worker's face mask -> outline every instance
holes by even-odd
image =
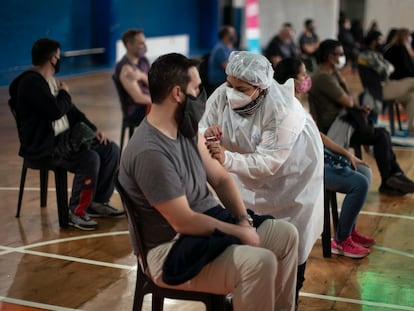
[[[240,108],[233,108],[231,103],[229,99],[229,102],[232,109],[232,110],[238,114],[243,117],[247,117],[255,113],[255,112],[261,105],[267,93],[267,89],[266,89],[261,92],[260,92],[260,89],[256,89],[251,96],[248,96],[243,93],[238,91],[233,91],[242,94],[246,96],[247,96],[246,100],[247,104],[241,105]],[[252,98],[256,91],[259,91],[259,95],[253,101]],[[228,87],[228,89],[233,90],[233,89]],[[247,97],[249,99],[247,102]],[[229,96],[228,94],[227,92],[227,96]],[[229,93],[232,94],[232,92]]]
[[[198,132],[198,124],[205,111],[205,105],[207,98],[205,90],[201,88],[200,94],[196,97],[186,94],[186,100],[184,104],[184,107],[182,111],[182,118],[179,124],[179,130],[182,135],[189,138],[192,138],[196,136]]]
[[[252,102],[252,98],[254,95],[259,89],[257,87],[254,91],[250,96],[245,94],[245,93],[238,91],[233,88],[229,87],[226,87],[226,92],[227,98],[229,102],[230,107],[234,110],[235,109],[241,108],[246,106],[250,103]]]

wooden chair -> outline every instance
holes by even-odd
[[[118,177],[116,173],[115,182],[115,186],[120,195],[127,217],[130,236],[136,257],[137,255],[137,273],[136,284],[133,307],[133,311],[141,311],[144,297],[145,294],[152,293],[152,311],[163,311],[163,306],[164,298],[201,301],[205,304],[207,311],[223,311],[228,310],[226,304],[226,296],[200,292],[179,290],[168,288],[164,288],[157,286],[144,271],[148,271],[148,264],[146,259],[147,251],[141,238],[142,234],[138,225],[139,221],[139,210],[136,208],[119,182]]]
[[[334,230],[335,233],[338,225],[338,210],[336,192],[325,189],[324,208],[324,225],[322,235],[322,241],[323,257],[331,257],[331,212],[332,214],[332,218]]]
[[[68,226],[69,217],[68,212],[67,176],[67,170],[64,168],[52,165],[48,162],[32,161],[27,159],[23,159],[17,208],[16,217],[20,217],[20,213],[26,178],[27,173],[27,169],[38,170],[40,175],[40,191],[41,207],[45,207],[47,205],[48,175],[49,171],[53,171],[55,176],[55,182],[58,213],[59,223],[60,227],[64,228]],[[9,101],[9,104],[11,111],[16,123],[19,140],[21,143],[21,127],[15,110]]]

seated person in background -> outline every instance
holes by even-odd
[[[207,138],[214,137],[216,141],[209,141],[207,145],[212,156],[231,174],[241,191],[245,206],[260,213],[269,214],[277,218],[286,218],[299,230],[299,260],[297,293],[303,284],[306,261],[315,242],[322,232],[323,212],[323,148],[317,127],[311,117],[303,108],[294,95],[293,87],[280,86],[273,78],[273,70],[271,64],[264,56],[246,52],[232,52],[227,69],[227,83],[219,87],[208,100],[205,113],[200,123],[200,129]]]
[[[385,100],[399,100],[404,104],[408,117],[408,131],[410,134],[414,134],[414,71],[413,73],[413,77],[408,77],[392,80],[389,79],[394,71],[394,66],[388,61],[387,61],[379,51],[383,44],[383,37],[380,32],[372,31],[365,39],[367,48],[360,53],[358,60],[359,65],[368,67],[375,71],[383,82],[382,84],[383,98]]]
[[[306,67],[309,72],[312,72],[316,66],[315,52],[316,52],[319,46],[320,42],[319,38],[315,31],[315,24],[313,19],[306,19],[304,23],[304,30],[299,39],[299,43],[301,52],[301,56],[302,60],[305,64]]]
[[[357,66],[357,61],[359,46],[356,41],[351,31],[351,23],[349,18],[344,17],[340,19],[339,24],[338,40],[341,42],[347,62],[350,62],[353,70],[356,70]]]
[[[148,59],[145,56],[147,49],[145,42],[145,36],[143,30],[135,29],[130,29],[123,33],[122,38],[123,43],[126,49],[126,53],[120,61],[116,64],[115,73],[115,77],[121,84],[127,96],[128,102],[127,107],[123,107],[124,111],[127,113],[128,121],[138,125],[145,116],[151,102],[148,86],[148,76],[147,76],[150,66]]]
[[[332,241],[332,253],[342,255],[353,258],[363,258],[369,254],[369,250],[365,248],[375,244],[375,240],[359,233],[356,229],[356,222],[360,211],[364,205],[371,182],[372,173],[368,165],[348,151],[337,144],[324,134],[320,133],[325,148],[324,183],[326,189],[337,192],[346,194],[342,206],[335,237]],[[283,85],[290,78],[294,79],[295,89],[296,95],[307,93],[311,86],[311,80],[307,73],[305,66],[299,59],[288,58],[279,62],[275,69],[275,80]]]
[[[273,67],[281,60],[288,57],[299,57],[299,51],[297,47],[294,42],[294,31],[293,27],[291,23],[284,23],[281,29],[278,34],[273,37],[266,48],[264,54],[271,63]]]
[[[408,77],[414,77],[414,54],[411,45],[411,34],[409,30],[405,28],[400,28],[402,29],[397,29],[390,42],[387,46],[384,52],[384,56],[394,67],[394,72],[390,75],[390,79],[394,79],[399,80]]]
[[[356,104],[344,79],[336,68],[343,64],[340,60],[344,53],[341,43],[337,40],[327,39],[322,42],[319,48],[318,54],[319,68],[312,76],[312,86],[309,92],[309,100],[311,111],[316,121],[321,132],[327,134],[332,124],[337,120],[341,120],[341,114],[349,109],[362,110],[361,115],[363,116],[368,114],[366,107],[362,107]],[[414,192],[414,182],[409,179],[403,172],[397,162],[392,146],[390,135],[384,128],[376,127],[370,131],[354,128],[347,145],[372,145],[374,149],[374,155],[382,180],[379,190],[381,193],[393,195],[402,195]],[[334,141],[343,147],[346,146]]]
[[[118,180],[142,215],[143,232],[152,232],[147,243],[152,245],[147,256],[150,277],[158,286],[220,294],[233,293],[233,306],[235,311],[276,310],[294,310],[297,258],[297,230],[290,224],[282,220],[276,220],[269,216],[259,216],[246,209],[235,183],[222,166],[210,156],[205,144],[205,140],[198,132],[198,122],[204,111],[206,95],[200,88],[201,81],[197,68],[198,62],[176,53],[162,55],[153,63],[149,73],[149,84],[153,105],[151,111],[136,130],[122,157]],[[169,261],[183,257],[190,259],[194,250],[191,246],[180,253],[180,243],[184,240],[204,240],[211,244],[209,250],[221,249],[216,256],[212,256],[207,264],[200,267],[192,277],[171,283],[172,275],[162,269],[172,265]],[[209,190],[207,182],[212,186],[225,208],[220,205]],[[188,272],[198,262],[190,263],[179,267]],[[181,238],[174,238],[178,232]]]
[[[43,38],[36,41],[32,48],[32,61],[33,67],[16,78],[10,85],[10,105],[16,114],[16,120],[20,128],[21,144],[19,154],[24,158],[36,163],[49,163],[53,165],[62,167],[75,174],[73,181],[72,190],[69,205],[69,225],[84,230],[93,230],[97,228],[98,223],[89,217],[118,216],[123,215],[124,211],[119,211],[108,204],[114,189],[114,173],[118,166],[119,147],[114,143],[109,141],[107,137],[93,125],[79,109],[74,105],[68,92],[68,86],[63,82],[56,83],[53,76],[60,71],[60,43],[51,39]],[[96,135],[95,141],[89,149],[83,149],[78,152],[69,154],[63,157],[57,154],[56,145],[61,133],[70,129],[79,122],[86,124]]]
[[[210,89],[206,90],[208,95],[209,95],[221,84],[226,81],[225,69],[227,65],[229,56],[234,49],[234,45],[237,39],[236,34],[234,27],[226,25],[221,27],[218,35],[220,40],[215,46],[211,52],[208,61],[208,84],[210,85]]]

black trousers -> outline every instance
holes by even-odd
[[[105,145],[97,142],[90,149],[79,152],[65,159],[61,158],[53,159],[54,164],[65,168],[74,174],[71,197],[70,196],[69,208],[77,214],[83,215],[86,209],[92,201],[103,203],[109,202],[114,190],[114,174],[118,167],[119,157],[119,148],[114,142],[109,142]]]
[[[396,173],[402,172],[401,168],[397,162],[396,157],[392,149],[392,144],[390,135],[385,128],[379,127],[374,129],[373,133],[363,133],[355,131],[351,138],[350,143],[352,145],[372,145],[374,150],[374,155],[383,183],[392,175]]]

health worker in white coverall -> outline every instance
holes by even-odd
[[[293,80],[281,86],[273,78],[274,72],[270,63],[264,56],[243,51],[231,53],[226,69],[227,81],[217,88],[207,101],[206,110],[199,124],[200,131],[204,133],[211,156],[217,159],[231,174],[240,188],[246,207],[264,214],[270,214],[277,218],[284,218],[296,226],[299,232],[299,260],[297,284],[297,295],[303,284],[306,261],[313,246],[323,229],[323,179],[324,165],[323,146],[318,129],[311,116],[303,108],[299,101],[295,98]]]

